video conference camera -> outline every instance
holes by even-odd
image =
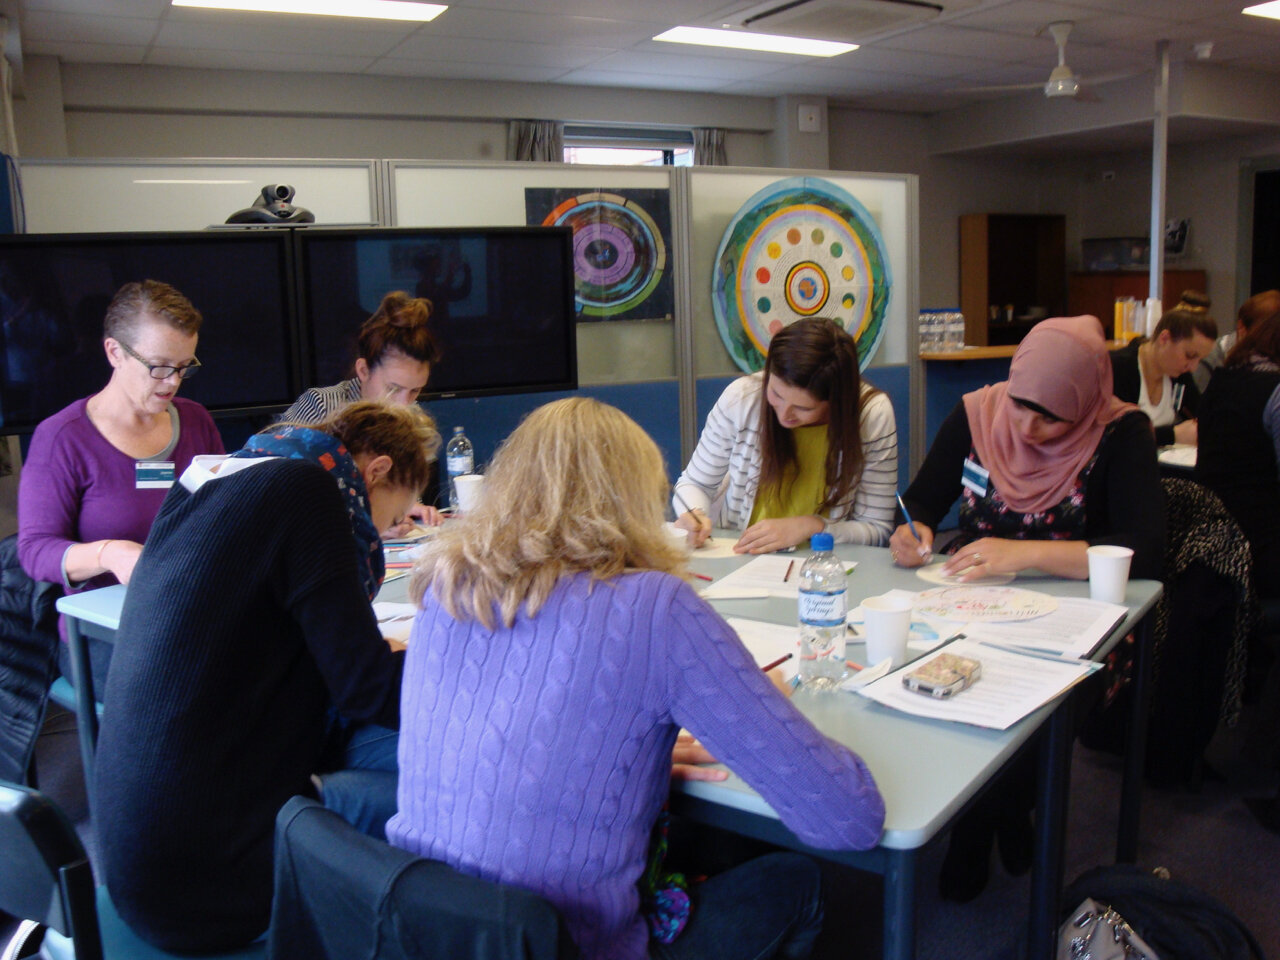
[[[285,224],[314,223],[315,217],[309,210],[291,204],[295,192],[294,187],[286,184],[270,184],[263,187],[259,196],[250,207],[235,212],[226,219],[226,224]]]

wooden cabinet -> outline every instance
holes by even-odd
[[[1018,343],[1038,318],[1062,315],[1067,305],[1065,238],[1065,216],[1032,214],[967,214],[960,217],[959,253],[960,257],[960,307],[965,317],[966,344],[981,346]],[[1000,319],[990,323],[989,309],[998,307]],[[1013,320],[1007,320],[1007,306],[1012,306]]]
[[[1073,272],[1069,278],[1068,311],[1070,315],[1091,314],[1100,318],[1110,333],[1113,323],[1115,298],[1129,296],[1144,302],[1149,294],[1149,272],[1143,271]],[[1206,273],[1202,270],[1166,270],[1163,276],[1162,307],[1165,311],[1174,308],[1184,290],[1192,289],[1208,294]],[[1235,312],[1230,304],[1209,311],[1216,319],[1220,315],[1230,318]],[[1220,331],[1226,329],[1219,319]]]

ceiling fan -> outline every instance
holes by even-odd
[[[1074,21],[1056,21],[1045,27],[1056,43],[1058,55],[1058,64],[1051,72],[1047,81],[1004,85],[962,88],[952,91],[959,94],[997,92],[1042,89],[1047,98],[1066,98],[1095,101],[1099,99],[1088,86],[1132,76],[1132,72],[1110,74],[1087,79],[1077,76],[1066,61],[1066,43],[1074,25]]]

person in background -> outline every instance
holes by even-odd
[[[332,710],[357,723],[397,728],[403,658],[382,639],[370,601],[383,579],[382,546],[377,532],[400,520],[427,479],[439,438],[431,419],[418,407],[358,401],[316,426],[277,425],[253,437],[232,457],[198,457],[172,489],[159,512],[123,606],[97,753],[94,819],[107,885],[120,915],[140,936],[167,951],[208,952],[241,947],[266,931],[271,900],[273,818],[293,794],[317,795],[311,775],[327,770],[335,751]],[[357,825],[380,836],[382,825],[341,801],[364,798],[349,782],[362,774],[370,790],[387,793],[384,810],[394,803],[394,774],[346,769],[348,788],[333,795],[325,783],[322,800]]]
[[[838,542],[882,545],[888,540],[894,514],[897,476],[897,437],[893,408],[885,395],[861,379],[856,342],[837,322],[815,317],[794,322],[773,335],[762,372],[737,379],[725,389],[709,415],[694,454],[675,485],[676,526],[689,531],[694,546],[704,543],[714,525],[743,531],[734,548],[738,553],[762,553],[797,546],[824,529]]]
[[[1165,519],[1153,437],[1148,419],[1134,406],[1117,401],[1111,391],[1111,366],[1100,328],[1092,316],[1043,320],[1028,333],[1013,356],[1008,380],[965,395],[940,428],[917,475],[902,498],[915,524],[900,524],[889,541],[894,561],[907,568],[930,561],[936,529],[959,497],[959,531],[942,571],[966,580],[1032,568],[1061,577],[1081,579],[1088,577],[1087,547],[1105,542],[1133,548],[1131,577],[1159,578],[1163,561]],[[1011,874],[1030,868],[1034,766],[1024,762],[1008,771],[955,825],[938,884],[943,897],[962,902],[975,898],[986,885],[993,842],[999,837],[1001,858]]]
[[[182,383],[201,369],[195,354],[202,315],[180,291],[155,279],[123,284],[108,305],[103,322],[103,347],[113,372],[102,390],[59,411],[36,427],[20,477],[18,500],[18,554],[24,569],[34,579],[60,584],[69,591],[129,582],[155,516],[176,476],[185,470],[196,454],[222,454],[223,442],[209,413],[200,404],[176,396]],[[113,645],[91,639],[89,645],[96,697],[101,701]],[[70,678],[69,656],[65,642],[59,650],[59,668]]]
[[[489,466],[483,502],[429,543],[410,590],[421,606],[410,639],[401,712],[399,804],[386,832],[392,844],[482,878],[533,890],[557,907],[584,958],[806,957],[822,921],[816,864],[795,854],[771,854],[717,875],[694,889],[686,927],[673,916],[644,915],[637,883],[645,869],[647,843],[668,792],[672,747],[683,725],[756,789],[803,842],[822,848],[870,848],[879,841],[885,808],[871,775],[859,757],[821,736],[760,669],[729,626],[685,581],[685,552],[662,531],[666,480],[660,451],[635,423],[615,408],[578,396],[535,409],[506,441]],[[651,944],[646,918],[663,936]]]
[[[1196,369],[1194,376],[1197,387],[1203,393],[1207,387],[1212,372],[1222,366],[1225,357],[1254,324],[1280,311],[1280,291],[1275,289],[1261,292],[1247,299],[1238,310],[1236,329],[1219,337],[1213,348]]]
[[[1254,586],[1271,621],[1280,595],[1280,298],[1272,290],[1246,301],[1252,312],[1269,300],[1276,308],[1271,315],[1254,321],[1239,337],[1220,368],[1214,371],[1201,404],[1205,432],[1198,453],[1194,477],[1217,494],[1247,537],[1252,555],[1251,569]],[[1261,661],[1266,664],[1261,693],[1252,718],[1252,740],[1257,754],[1273,768],[1280,767],[1280,751],[1276,747],[1276,731],[1280,724],[1280,665],[1264,651]],[[1259,822],[1272,833],[1280,833],[1280,796],[1245,800]]]
[[[1177,307],[1161,316],[1150,340],[1141,337],[1111,354],[1115,396],[1124,401],[1136,404],[1152,421],[1158,447],[1176,443],[1195,445],[1197,441],[1196,412],[1200,394],[1191,373],[1212,349],[1217,335],[1217,324],[1207,312],[1209,299],[1196,291],[1186,291]]]
[[[353,378],[328,387],[310,388],[301,395],[279,420],[288,423],[316,423],[327,419],[346,405],[359,400],[385,400],[404,405],[415,404],[428,381],[432,365],[439,361],[440,351],[428,325],[433,312],[432,301],[394,290],[385,296],[377,309],[360,328]],[[416,503],[407,515],[407,519],[435,526],[443,519],[435,507]],[[407,523],[385,533],[390,536],[403,535],[413,524]]]

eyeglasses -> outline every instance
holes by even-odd
[[[199,360],[194,358],[190,363],[180,366],[151,364],[120,339],[116,341],[127,354],[147,367],[150,377],[159,380],[168,379],[176,373],[182,381],[194,376],[202,365]]]

